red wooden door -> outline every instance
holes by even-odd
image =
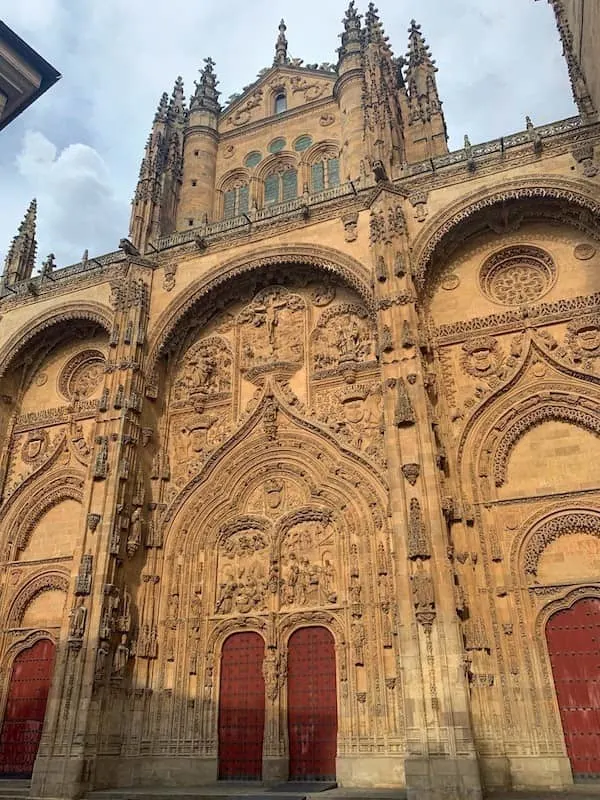
[[[308,627],[297,630],[290,638],[288,645],[288,719],[290,771],[290,780],[335,780],[336,771],[337,729],[336,668],[334,641],[329,631],[321,627]]]
[[[0,735],[0,774],[15,776],[31,776],[40,741],[55,658],[55,644],[44,638],[28,649],[21,652],[14,660],[3,723]]]
[[[548,646],[567,749],[574,775],[584,777],[600,777],[600,599],[588,598],[576,602],[570,609],[555,613],[547,623],[546,632]]]
[[[263,674],[264,640],[256,633],[249,632],[231,635],[225,642],[222,649],[219,706],[219,778],[227,780],[262,779],[262,759],[265,713],[265,687]]]

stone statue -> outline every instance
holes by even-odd
[[[130,657],[130,649],[128,646],[127,634],[122,634],[120,642],[115,651],[113,662],[113,675],[121,677],[124,672]]]

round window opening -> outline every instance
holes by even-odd
[[[100,350],[86,350],[71,358],[61,372],[59,379],[59,391],[66,399],[71,400],[77,398],[81,400],[91,397],[104,377],[105,356]]]
[[[556,267],[550,255],[540,248],[532,246],[516,246],[503,249],[489,257],[482,266],[480,273],[480,285],[483,292],[492,302],[506,306],[526,304],[536,301],[545,295],[554,285],[556,278]]]

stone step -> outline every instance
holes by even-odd
[[[314,783],[306,784],[291,783],[272,786],[266,786],[259,784],[220,783],[194,788],[179,789],[162,787],[97,790],[86,795],[86,800],[314,800],[368,800],[405,800],[406,794],[403,790],[351,789],[337,788],[335,784]]]
[[[4,779],[0,778],[0,800],[20,800],[29,797],[31,782],[27,779],[18,779],[8,778]]]

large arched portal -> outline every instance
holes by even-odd
[[[232,780],[251,779],[260,779],[262,775],[263,738],[265,718],[265,685],[263,675],[264,641],[256,632],[236,633],[226,639],[222,649],[219,703],[219,778]]]
[[[288,719],[290,780],[335,780],[336,770],[337,726],[336,671],[335,649],[332,635],[325,627],[302,627],[290,637],[288,648]]]
[[[568,609],[559,611],[550,618],[546,626],[546,636],[567,750],[575,777],[589,778],[600,775],[600,598],[583,598]]]
[[[26,777],[31,775],[40,742],[55,658],[55,645],[50,639],[41,639],[31,647],[21,652],[14,660],[0,737],[0,775]]]

